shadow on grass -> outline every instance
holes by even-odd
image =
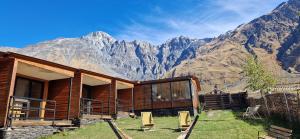
[[[129,129],[125,129],[125,130],[132,131],[144,131],[142,129],[130,128]]]
[[[160,128],[162,129],[171,130],[173,132],[181,132],[179,128]]]
[[[206,120],[199,120],[197,121],[202,121],[206,122],[211,121],[218,122],[227,121],[229,120],[210,120],[204,119]]]
[[[261,119],[254,119],[246,118],[246,119],[242,117],[242,115],[244,111],[238,110],[234,110],[233,113],[236,119],[238,119],[246,122],[252,125],[262,125],[266,131],[267,130],[268,130],[270,126],[270,125],[274,125],[279,126],[285,128],[292,129],[293,131],[293,138],[298,139],[298,138],[300,139],[300,123],[294,122],[290,122],[283,118],[279,115],[277,115],[271,114],[273,115],[269,117],[265,117]]]
[[[171,130],[169,131],[175,132],[179,132],[181,131],[177,128],[158,128],[160,129]],[[132,128],[128,128],[130,129],[126,129],[124,130],[131,131],[136,131],[140,132],[140,131],[144,132],[144,130],[140,129]]]

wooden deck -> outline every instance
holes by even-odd
[[[53,126],[51,125],[56,126],[70,126],[72,125],[72,121],[68,120],[57,120],[53,122],[54,121],[34,120],[14,120],[12,121],[12,125],[13,127],[22,126]]]
[[[108,120],[112,119],[112,116],[108,115],[92,115],[84,114],[83,116],[82,114],[82,119],[110,119]]]

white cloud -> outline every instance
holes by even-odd
[[[196,4],[185,11],[173,13],[169,13],[158,6],[153,7],[153,11],[149,13],[137,15],[136,18],[131,20],[131,23],[122,26],[120,33],[117,37],[118,39],[133,40],[143,40],[158,44],[163,42],[171,38],[182,35],[194,38],[214,37],[233,29],[239,25],[243,23],[248,22],[253,19],[259,16],[268,13],[273,9],[284,0],[215,0],[206,5],[202,3],[198,5]]]

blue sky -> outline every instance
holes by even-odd
[[[108,1],[100,0],[6,0],[0,0],[0,46],[4,46],[23,47],[27,45],[61,37],[79,37],[93,31],[104,31],[111,35],[117,39],[124,39],[128,41],[137,39],[151,42],[157,44],[161,43],[171,38],[181,35],[196,38],[214,37],[234,28],[239,25],[250,21],[255,18],[268,13],[278,5],[286,0],[110,0]]]

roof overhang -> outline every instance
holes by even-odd
[[[127,89],[134,88],[134,84],[129,83],[121,81],[116,81],[117,85],[117,88],[118,90],[123,89]]]
[[[49,80],[55,80],[69,78],[74,77],[74,72],[72,71],[57,67],[51,66],[46,64],[40,63],[35,62],[21,59],[16,59],[17,63],[17,74],[21,74],[22,75],[39,79],[51,81]]]
[[[109,84],[111,83],[111,79],[106,78],[98,76],[88,74],[84,73],[82,73],[82,83],[86,85],[93,86],[97,86],[102,85]]]

